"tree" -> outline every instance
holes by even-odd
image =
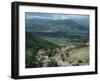
[[[57,66],[58,66],[56,61],[52,59],[50,59],[52,60],[48,62],[48,67]]]

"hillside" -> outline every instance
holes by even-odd
[[[69,51],[68,52],[68,48],[66,47],[61,49],[59,53],[58,53],[52,58],[55,59],[56,63],[57,61],[58,66],[76,66],[85,65],[89,65],[89,47],[87,46],[83,46],[85,47],[81,47],[77,49],[76,47],[73,49]]]
[[[36,37],[31,34],[32,33],[26,32],[26,50],[25,50],[26,52],[25,59],[26,57],[25,62],[26,67],[25,65],[26,68],[39,67],[41,66],[41,63],[37,61],[36,62],[37,55],[39,51],[39,50],[43,49],[43,50],[56,48],[59,47],[61,47],[57,45],[42,39]],[[41,50],[41,52],[42,52],[42,51]],[[50,53],[50,55],[51,55],[51,54]]]
[[[49,67],[64,66],[76,66],[85,65],[89,65],[89,44],[85,42],[82,43],[78,45],[72,45],[64,47],[62,47],[47,41],[39,38],[37,38],[30,33],[28,32],[26,32],[26,41],[27,39],[26,44],[26,68],[45,67]]]
[[[26,33],[26,49],[29,48],[38,49],[40,49],[45,48],[43,49],[51,48],[55,48],[60,46],[57,45],[52,43],[40,38],[36,38],[38,37],[32,35],[31,33],[27,32]]]

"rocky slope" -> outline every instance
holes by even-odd
[[[43,66],[42,64],[42,67],[47,67],[49,62],[51,62],[53,60],[56,64],[56,66],[76,66],[85,65],[89,65],[89,46],[87,45],[83,47],[73,47],[75,46],[71,47],[65,47],[59,48],[49,49],[49,51],[47,51],[44,49],[40,50],[38,53],[37,60],[42,62]],[[52,56],[48,56],[48,54],[51,50],[53,54],[54,53],[56,53]],[[50,67],[56,67],[54,65]]]

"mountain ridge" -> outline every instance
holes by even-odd
[[[70,19],[60,20],[56,20],[42,19],[26,19],[26,27],[29,32],[34,31],[32,32],[37,31],[41,31],[42,32],[49,31],[53,32],[51,31],[60,31],[75,32],[88,32],[89,30],[88,31],[89,26],[88,25],[87,26],[88,22],[87,23],[85,21],[86,21],[87,20],[83,20],[81,21],[81,24],[79,21],[81,20],[73,19],[74,20]],[[84,22],[85,22],[85,23],[87,24],[84,24]],[[82,23],[82,22],[83,21],[83,24]]]

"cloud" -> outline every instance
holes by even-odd
[[[53,20],[61,20],[68,19],[70,18],[66,15],[54,15],[52,16]]]
[[[38,18],[42,19],[46,19],[57,20],[61,20],[68,19],[70,18],[64,15],[51,15],[45,16],[33,15],[28,15],[27,17],[26,15],[26,19],[34,19],[35,18],[40,19]]]
[[[26,19],[30,19],[37,18],[43,19],[47,19],[47,17],[41,16],[36,16],[32,15],[34,16],[31,15],[30,16],[26,16]]]
[[[36,19],[34,18],[41,19],[46,19],[55,20],[59,20],[72,19],[76,19],[87,18],[87,16],[81,15],[74,15],[60,14],[56,14],[55,13],[53,14],[48,13],[50,14],[46,13],[48,14],[45,13],[41,13],[37,14],[39,13],[35,14],[34,13],[32,14],[28,14],[30,13],[26,14],[26,19]]]

